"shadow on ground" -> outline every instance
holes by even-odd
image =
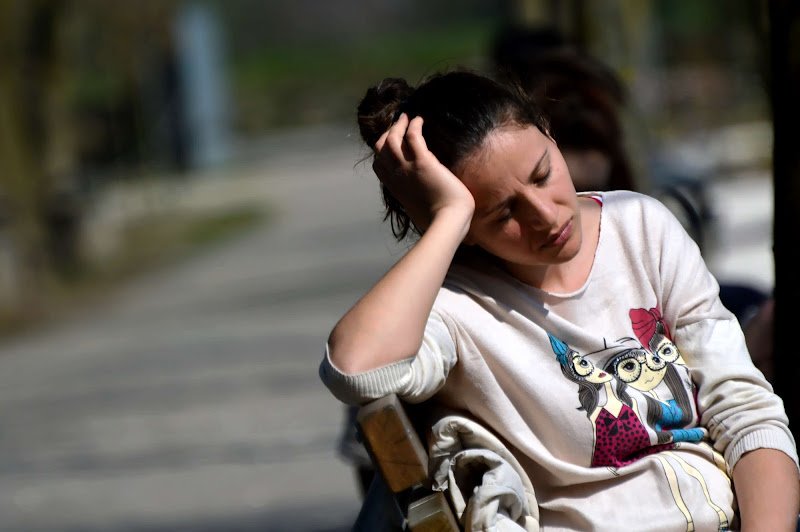
[[[132,522],[88,528],[84,526],[77,528],[67,528],[63,532],[220,532],[349,532],[356,517],[349,509],[345,510],[332,505],[308,505],[260,512],[256,511],[252,514],[181,521],[161,522]]]

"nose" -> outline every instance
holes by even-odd
[[[528,190],[525,195],[525,213],[527,225],[536,230],[550,230],[558,221],[558,207],[552,200],[545,196],[540,191]]]

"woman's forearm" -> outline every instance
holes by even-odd
[[[733,480],[741,517],[743,532],[761,531],[794,532],[797,527],[800,508],[800,485],[797,468],[792,459],[783,452],[772,449],[757,449],[742,456],[733,470]]]
[[[454,255],[469,228],[472,212],[470,208],[448,208],[438,212],[421,238],[397,264],[350,310],[342,318],[331,333],[328,343],[330,360],[340,371],[352,374],[370,370],[414,355],[419,349],[429,314]]]

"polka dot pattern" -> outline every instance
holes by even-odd
[[[602,408],[596,420],[596,433],[595,450],[592,462],[592,467],[621,467],[632,463],[642,457],[665,449],[672,448],[672,444],[651,446],[647,431],[633,410],[624,404],[618,417],[613,416],[609,411]]]

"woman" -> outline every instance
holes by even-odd
[[[375,151],[373,167],[382,184],[387,211],[395,234],[402,238],[411,231],[421,235],[406,255],[341,319],[332,332],[320,371],[322,379],[341,400],[355,405],[393,392],[410,402],[430,400],[469,412],[506,441],[534,483],[542,528],[548,530],[719,530],[723,519],[709,508],[703,491],[692,491],[700,474],[711,497],[731,523],[738,502],[743,530],[794,530],[800,500],[796,453],[781,402],[751,363],[737,321],[718,301],[718,288],[681,225],[656,201],[628,191],[577,195],[562,156],[542,117],[521,92],[472,73],[454,72],[435,76],[414,89],[399,79],[388,79],[369,90],[358,108],[363,140]],[[705,428],[715,449],[725,456],[726,470],[718,469],[705,443],[681,442],[669,450],[696,473],[665,479],[661,452],[647,453],[647,447],[659,443],[639,438],[641,449],[629,450],[641,458],[620,467],[592,467],[595,432],[553,352],[552,336],[601,369],[617,338],[631,337],[630,309],[658,308],[691,374],[696,407],[692,422]],[[686,489],[685,512],[672,502],[675,489]],[[728,474],[737,485],[735,499]]]

